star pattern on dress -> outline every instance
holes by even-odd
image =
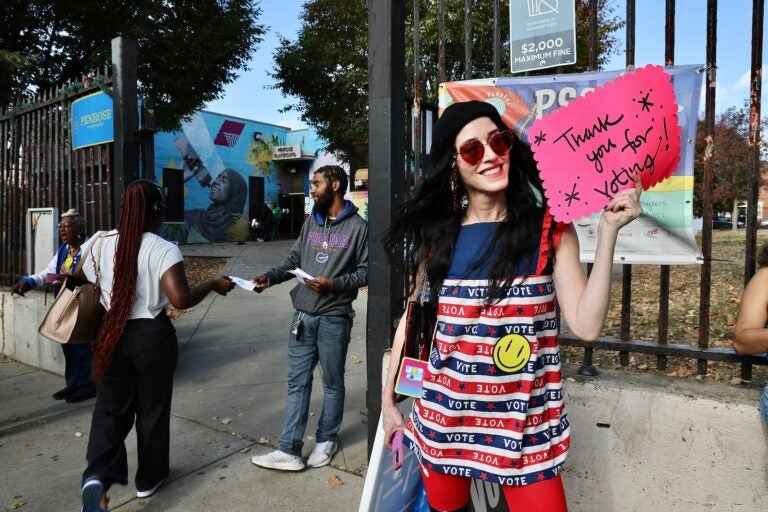
[[[491,435],[487,435],[484,440],[484,442],[488,444],[492,444],[493,442],[493,438]]]
[[[518,306],[516,310],[518,314],[522,314],[524,312],[524,308],[522,306]]]
[[[543,472],[539,472],[541,473],[538,473],[536,478],[538,482],[545,480],[545,477]]]
[[[486,405],[486,409],[490,411],[496,410],[495,409],[495,404],[491,402],[488,402]]]
[[[461,425],[463,425],[464,421],[464,419],[465,418],[462,417],[458,418],[458,423]]]
[[[538,437],[535,435],[533,435],[529,437],[529,439],[530,443],[535,444],[539,443],[538,442]]]
[[[462,391],[465,389],[466,385],[464,383],[460,383],[458,386],[458,388],[461,392]]]
[[[430,439],[434,439],[436,438],[436,434],[435,431],[430,431],[429,435]]]
[[[523,388],[523,384],[521,382],[517,382],[516,384],[516,388],[519,390],[521,390]]]
[[[445,329],[448,334],[453,334],[455,330],[454,326],[449,324],[448,324]]]
[[[442,393],[438,393],[436,396],[436,401],[440,403],[443,401],[444,397]]]
[[[460,291],[458,287],[453,287],[451,294],[455,296],[459,294],[459,290]]]
[[[484,480],[484,481],[488,479],[488,477],[487,473],[483,472],[481,472],[480,477],[480,479]]]
[[[496,328],[491,326],[492,327],[488,327],[488,335],[491,336],[495,336],[496,334]]]

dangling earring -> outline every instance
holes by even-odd
[[[450,181],[450,186],[452,194],[452,206],[454,212],[458,211],[460,207],[460,201],[458,187],[458,172],[455,159],[451,170]]]

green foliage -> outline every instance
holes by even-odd
[[[5,20],[0,29],[0,107],[13,105],[23,93],[81,80],[82,75],[111,63],[111,39],[119,35],[135,39],[138,47],[139,95],[154,99],[157,129],[174,129],[185,118],[220,96],[225,85],[235,80],[239,69],[247,69],[246,63],[265,32],[265,28],[257,23],[262,10],[251,0],[143,0],[96,2],[77,0],[6,0],[0,3],[0,19]]]
[[[336,152],[354,168],[366,166],[367,159],[368,115],[367,111],[368,75],[368,2],[360,0],[311,0],[306,3],[302,14],[303,24],[295,42],[284,38],[275,54],[275,65],[272,76],[276,81],[275,87],[298,98],[297,103],[283,109],[300,112],[303,121],[316,127],[318,134],[329,143],[327,150]],[[458,80],[493,76],[493,22],[492,1],[474,0],[472,8],[472,77],[464,77],[464,0],[446,0],[446,30],[445,47],[447,80]],[[420,0],[419,27],[423,98],[433,103],[437,98],[438,22],[439,0]],[[599,0],[597,56],[599,69],[616,50],[617,42],[613,34],[625,23],[614,14],[615,6],[606,0]],[[587,70],[589,54],[589,1],[577,0],[577,65],[562,69],[562,73]],[[409,15],[406,25],[406,61],[407,91],[412,95],[414,79],[412,3],[408,2],[405,8]],[[509,18],[508,3],[501,2],[501,58],[502,74],[509,69]],[[543,70],[551,74],[555,70]]]
[[[753,149],[749,142],[749,106],[747,102],[740,108],[730,107],[717,117],[714,130],[713,145],[708,144],[704,121],[699,121],[695,146],[694,175],[694,213],[701,216],[704,172],[707,160],[712,159],[713,173],[713,190],[711,198],[715,212],[733,210],[733,200],[746,200],[748,192],[749,177],[753,164]],[[761,169],[766,158],[766,148],[763,142],[760,149]],[[768,119],[764,118],[762,122],[762,133],[768,125]]]
[[[302,120],[315,127],[319,136],[330,143],[327,150],[338,153],[355,166],[365,160],[364,149],[367,142],[367,2],[363,0],[317,0],[305,3],[302,16],[303,22],[296,41],[290,41],[284,38],[275,53],[275,67],[272,77],[277,80],[276,86],[284,93],[298,97],[298,104],[286,107],[283,111],[294,110],[301,113]]]

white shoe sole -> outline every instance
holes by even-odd
[[[136,494],[137,498],[145,499],[150,497],[154,495],[158,490],[160,486],[164,483],[164,479],[159,482],[152,488],[148,490],[144,491],[137,490]]]
[[[306,467],[302,464],[298,464],[294,462],[262,462],[257,459],[260,457],[251,457],[251,463],[259,467],[284,471],[301,471]]]

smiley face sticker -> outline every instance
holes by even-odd
[[[510,334],[503,337],[496,342],[493,351],[493,359],[496,367],[504,372],[509,373],[517,372],[524,368],[528,362],[531,356],[531,348],[530,344],[526,338],[518,334]]]

